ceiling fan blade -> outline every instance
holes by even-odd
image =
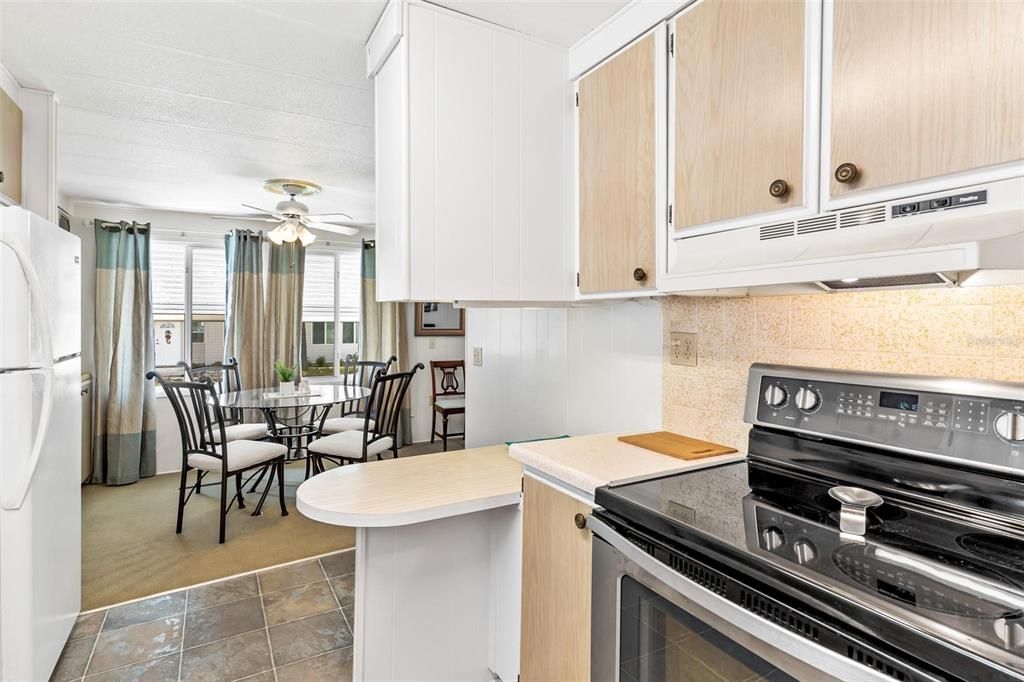
[[[334,212],[332,213],[311,214],[306,217],[312,219],[316,219],[322,222],[328,222],[343,223],[346,221],[351,221],[355,220],[352,216],[341,212]]]
[[[209,217],[216,219],[243,221],[270,222],[280,222],[280,219],[271,217],[266,217],[266,214],[262,214],[258,215],[254,214],[242,214],[238,215],[212,215]]]
[[[266,210],[259,207],[242,203],[244,204],[240,204],[245,207],[256,211],[262,214],[272,216],[280,220],[284,220],[284,216],[281,215],[273,211]]]
[[[319,222],[305,219],[301,219],[302,224],[311,228],[343,235],[348,236],[354,236],[360,233],[360,228],[323,222]]]

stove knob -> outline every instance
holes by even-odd
[[[770,551],[775,551],[784,545],[785,539],[782,531],[778,527],[770,526],[761,531],[761,537],[764,548]]]
[[[798,563],[804,565],[813,561],[817,558],[818,554],[817,550],[813,543],[807,539],[799,539],[794,544],[794,552]]]
[[[764,392],[764,402],[771,407],[779,407],[783,405],[789,397],[786,391],[783,387],[775,385],[771,385]]]
[[[797,392],[795,400],[797,407],[804,412],[812,412],[820,405],[820,395],[812,389],[806,388],[800,388]]]
[[[1024,441],[1024,414],[1007,412],[1003,412],[995,419],[994,426],[995,432],[1002,438],[1008,441],[1015,442]]]

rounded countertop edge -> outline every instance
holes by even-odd
[[[521,492],[517,490],[513,492],[401,512],[393,513],[369,513],[333,511],[314,506],[304,501],[297,491],[296,498],[296,509],[309,519],[332,525],[360,528],[376,528],[405,526],[515,505],[521,501]]]

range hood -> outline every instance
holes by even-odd
[[[740,288],[749,294],[810,291],[1024,282],[1024,178],[1018,178],[829,212],[806,218],[693,236],[678,233],[668,246],[675,251],[675,261],[659,285],[663,291],[680,293]]]

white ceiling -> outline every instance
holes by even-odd
[[[58,176],[61,194],[76,199],[199,212],[243,212],[240,202],[271,206],[278,198],[259,189],[264,178],[295,177],[319,182],[326,191],[308,201],[312,212],[345,211],[359,220],[373,220],[373,90],[366,77],[363,45],[384,4],[384,0],[336,2],[3,2],[1,61],[22,85],[52,90],[59,96]],[[583,0],[579,2],[444,0],[452,8],[568,47],[626,4],[623,0]]]

